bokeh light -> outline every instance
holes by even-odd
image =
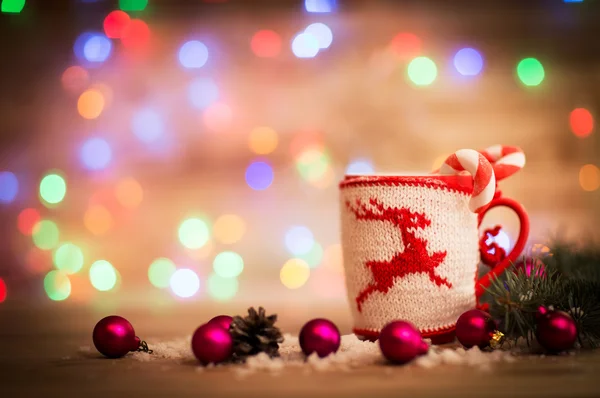
[[[191,40],[183,44],[180,49],[178,55],[179,61],[183,67],[191,69],[201,68],[207,63],[209,55],[208,49],[205,44],[199,41],[195,40]]]
[[[104,20],[103,24],[104,32],[108,38],[116,39],[121,38],[126,28],[130,21],[130,17],[126,12],[119,10],[114,10],[107,15]]]
[[[289,148],[290,148],[290,152],[293,157],[297,157],[304,151],[311,149],[318,149],[323,150],[324,146],[323,143],[323,139],[322,135],[314,131],[310,130],[308,131],[304,131],[297,133],[291,142]]]
[[[6,300],[8,292],[7,291],[7,287],[5,282],[1,277],[0,280],[0,303],[4,302]]]
[[[600,170],[596,165],[592,164],[587,164],[580,168],[579,177],[579,181],[581,188],[585,191],[591,192],[597,190],[600,186]]]
[[[134,113],[131,124],[131,129],[138,139],[146,143],[155,142],[164,132],[164,124],[163,119],[157,111],[151,108],[143,108]]]
[[[296,57],[301,58],[311,58],[315,57],[318,53],[320,48],[319,42],[317,38],[311,34],[303,32],[294,37],[292,44],[292,51]]]
[[[179,225],[178,236],[180,241],[183,246],[189,249],[198,249],[204,246],[207,242],[209,240],[210,234],[208,226],[206,222],[198,218],[188,218]]]
[[[237,278],[224,278],[216,274],[211,274],[208,279],[207,283],[207,287],[208,293],[212,298],[218,301],[226,301],[232,299],[236,295],[239,288],[239,283]]]
[[[66,182],[62,176],[58,174],[49,174],[42,178],[39,188],[39,193],[41,198],[45,203],[53,205],[61,202],[65,198],[67,187]]]
[[[337,0],[305,0],[304,2],[306,11],[313,13],[328,13],[336,11],[336,6]]]
[[[226,214],[219,217],[215,222],[213,228],[213,234],[216,239],[224,244],[232,244],[238,242],[244,235],[246,231],[246,226],[244,220],[240,217],[234,214]]]
[[[56,224],[49,220],[41,220],[33,226],[32,237],[34,245],[43,250],[50,250],[56,247],[59,242],[59,230]]]
[[[81,160],[88,169],[93,170],[101,170],[107,167],[111,160],[112,156],[112,152],[110,146],[107,141],[101,138],[94,137],[87,140],[83,145],[80,152]]]
[[[150,29],[146,23],[142,20],[138,19],[131,19],[124,29],[121,36],[121,41],[124,47],[132,49],[144,49],[150,40],[151,33]]]
[[[105,260],[98,260],[92,264],[89,270],[89,276],[91,283],[93,287],[100,291],[108,291],[114,288],[117,282],[117,274],[116,270],[111,263]]]
[[[17,218],[17,226],[20,232],[25,235],[28,236],[32,235],[34,226],[41,220],[41,216],[38,210],[31,208],[27,208],[22,210],[19,214]]]
[[[105,207],[101,205],[91,205],[86,211],[84,215],[84,225],[92,234],[96,236],[100,236],[104,235],[112,228],[113,222],[113,218],[109,211]]]
[[[593,132],[594,126],[594,120],[592,115],[588,109],[582,108],[575,108],[570,114],[569,119],[569,123],[571,130],[576,137],[584,138],[588,136]]]
[[[2,171],[0,174],[0,203],[10,203],[16,198],[19,188],[18,180],[14,173],[7,171]]]
[[[370,160],[366,159],[357,159],[348,164],[346,171],[346,175],[359,175],[370,174],[374,172],[374,167]]]
[[[193,80],[190,84],[188,90],[188,97],[191,103],[194,108],[202,110],[208,107],[219,99],[219,89],[215,82],[210,78],[201,77]]]
[[[156,287],[162,289],[169,287],[171,279],[176,270],[176,266],[170,259],[166,258],[158,258],[153,261],[149,267],[148,272],[148,277],[151,284]]]
[[[252,189],[257,190],[264,190],[268,188],[272,183],[274,178],[274,173],[272,167],[268,163],[261,161],[257,161],[250,164],[246,170],[245,174],[245,178],[247,183]]]
[[[274,31],[270,30],[260,30],[253,35],[250,45],[253,52],[257,57],[268,58],[276,57],[281,51],[282,45],[282,41],[280,35]]]
[[[312,248],[315,243],[313,234],[310,229],[305,226],[293,226],[285,233],[285,243],[286,247],[292,255],[299,256],[308,253]]]
[[[67,242],[59,246],[54,252],[53,261],[56,268],[68,274],[73,274],[79,272],[82,268],[84,264],[84,258],[83,251],[75,244]]]
[[[217,132],[223,131],[229,128],[231,124],[232,120],[232,110],[227,104],[219,102],[211,104],[204,112],[203,117],[203,121],[206,127],[210,130]]]
[[[433,83],[437,76],[437,68],[434,62],[430,58],[424,57],[417,57],[412,60],[409,64],[407,70],[409,79],[417,86],[425,86],[429,85]]]
[[[480,53],[476,50],[472,48],[463,48],[456,53],[454,57],[454,65],[456,69],[461,75],[466,76],[473,76],[477,75],[482,71],[483,67],[483,59]]]
[[[1,2],[0,11],[4,13],[21,13],[25,5],[26,1],[27,0],[2,0]]]
[[[174,272],[170,280],[170,286],[173,293],[179,297],[184,298],[188,298],[194,296],[198,291],[200,287],[200,281],[198,276],[193,270],[189,269],[180,269]]]
[[[70,296],[71,292],[71,283],[69,278],[67,274],[62,271],[58,270],[51,270],[45,277],[43,283],[45,292],[51,300],[56,301],[61,301],[66,299]]]
[[[119,0],[119,8],[124,11],[142,11],[146,8],[148,4],[148,0]]]
[[[77,65],[66,68],[61,77],[61,82],[64,89],[66,91],[73,94],[80,94],[87,86],[89,82],[89,74],[86,69]]]
[[[333,34],[330,28],[326,24],[322,23],[312,23],[305,29],[305,33],[311,35],[317,39],[318,43],[320,49],[325,49],[329,48],[333,40]]]
[[[318,242],[314,242],[310,250],[304,254],[298,256],[298,258],[302,259],[308,264],[311,269],[317,268],[321,263],[323,259],[324,252],[322,246]]]
[[[310,147],[300,153],[296,159],[296,169],[304,180],[311,182],[315,182],[325,177],[329,167],[329,157],[326,152],[318,147]]]
[[[406,32],[402,32],[395,35],[391,42],[390,47],[391,51],[399,57],[403,59],[408,59],[416,57],[421,54],[422,48],[422,42],[420,38],[412,33]]]
[[[527,86],[537,86],[544,80],[545,76],[545,72],[543,67],[540,61],[534,58],[525,58],[518,63],[517,70],[517,74],[522,83]]]
[[[242,258],[239,254],[232,251],[225,251],[216,255],[213,261],[213,269],[215,273],[221,277],[226,278],[234,278],[240,275],[244,268],[244,262]]]
[[[124,178],[118,182],[115,191],[115,195],[118,201],[123,207],[128,208],[134,208],[139,206],[143,199],[143,190],[141,186],[135,179],[131,178]]]
[[[310,267],[303,259],[294,258],[287,261],[283,266],[280,271],[280,279],[282,283],[286,288],[291,289],[297,289],[303,286],[308,280],[310,276]]]
[[[84,118],[89,120],[98,118],[103,110],[105,106],[105,99],[103,95],[99,90],[93,89],[88,89],[82,93],[79,97],[77,104],[77,108],[80,115]]]
[[[269,127],[262,126],[254,128],[250,133],[249,138],[249,146],[252,151],[257,154],[264,155],[268,154],[272,152],[277,148],[278,142],[278,137],[276,131]]]
[[[104,62],[108,59],[111,54],[112,50],[112,43],[110,39],[103,34],[98,33],[96,34],[90,34],[85,43],[83,49],[83,55],[86,60],[91,63],[100,63]]]

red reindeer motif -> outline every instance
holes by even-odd
[[[396,278],[400,279],[410,274],[424,273],[428,275],[430,280],[438,286],[446,285],[448,287],[453,287],[449,281],[435,273],[435,268],[439,266],[445,259],[447,252],[436,252],[429,256],[427,249],[427,241],[415,236],[417,228],[423,229],[432,223],[423,213],[412,212],[405,208],[387,208],[373,197],[370,201],[371,208],[364,204],[358,198],[354,207],[348,200],[345,205],[354,214],[357,220],[368,220],[390,222],[400,230],[404,251],[395,253],[389,261],[367,261],[365,265],[371,270],[374,281],[365,287],[356,297],[356,301],[359,312],[362,312],[362,306],[365,300],[373,293],[378,291],[386,294],[393,285]]]

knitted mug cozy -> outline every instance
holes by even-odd
[[[354,332],[359,336],[375,339],[386,324],[395,320],[409,321],[419,328],[423,336],[432,338],[452,335],[458,317],[466,311],[476,307],[478,298],[494,277],[510,265],[522,251],[528,235],[528,220],[525,211],[518,203],[495,194],[495,181],[492,166],[483,156],[471,150],[459,151],[448,159],[447,164],[458,173],[467,169],[472,175],[389,176],[348,176],[340,183],[342,240],[347,292],[354,321]],[[511,207],[521,219],[521,232],[513,250],[482,279],[477,280],[477,271],[480,260],[480,243],[478,227],[486,211],[497,206]],[[442,173],[448,173],[448,167],[442,167]]]

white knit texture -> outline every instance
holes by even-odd
[[[356,329],[378,332],[388,323],[395,320],[405,320],[413,323],[424,333],[454,326],[459,316],[476,305],[475,290],[475,279],[479,258],[477,216],[468,209],[469,195],[440,188],[403,185],[374,185],[364,186],[349,185],[341,188],[341,213],[343,254],[348,298]],[[349,209],[346,203],[354,204],[358,201],[377,212],[370,202],[374,198],[386,208],[405,208],[412,212],[423,213],[432,223],[422,229],[410,230],[414,235],[427,241],[427,252],[430,257],[436,252],[446,252],[445,258],[435,269],[435,273],[450,282],[452,288],[445,285],[437,286],[426,273],[412,273],[400,278],[396,277],[390,290],[386,294],[376,290],[363,302],[362,311],[358,310],[356,298],[369,284],[375,283],[372,272],[365,264],[369,261],[390,261],[396,254],[405,250],[399,227],[389,221],[379,220],[357,220],[355,213]]]

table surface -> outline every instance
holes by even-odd
[[[596,397],[600,396],[600,351],[595,351],[563,356],[528,356],[511,363],[493,364],[491,372],[465,366],[439,366],[431,369],[397,366],[369,366],[351,371],[309,372],[297,368],[286,368],[278,375],[259,371],[241,379],[228,366],[198,371],[197,363],[173,360],[157,360],[142,362],[127,358],[112,360],[93,355],[84,356],[78,353],[80,346],[91,345],[90,337],[97,315],[85,310],[59,307],[18,307],[3,306],[0,311],[0,397],[149,397],[316,397],[418,397],[451,396]],[[170,312],[157,322],[153,316],[132,310],[125,315],[128,319],[137,318],[137,330],[144,329],[147,335],[163,339],[184,337],[187,333],[180,332],[197,324],[198,314],[184,309]],[[297,333],[300,323],[291,321],[282,324],[288,332]],[[342,321],[340,328],[344,334],[350,326]]]

